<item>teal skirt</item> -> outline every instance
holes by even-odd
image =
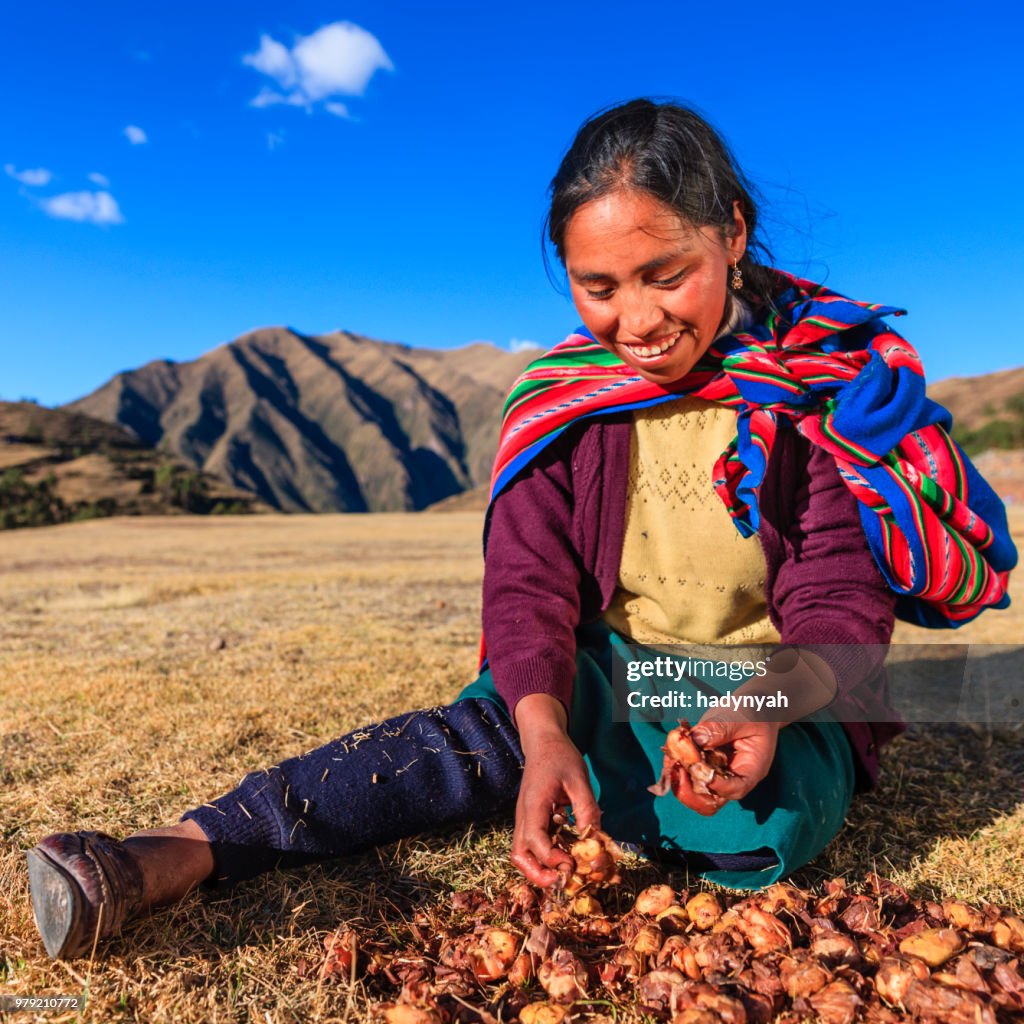
[[[849,743],[840,725],[829,720],[802,721],[780,729],[776,754],[769,775],[743,799],[727,803],[711,818],[690,810],[670,793],[657,797],[647,790],[661,775],[665,737],[676,721],[615,720],[613,678],[625,679],[625,662],[664,657],[664,652],[636,646],[599,622],[578,630],[576,674],[568,733],[587,763],[594,792],[602,811],[602,827],[619,842],[635,844],[649,852],[732,854],[772,850],[778,863],[761,871],[707,871],[703,875],[712,882],[735,889],[758,889],[781,879],[817,856],[841,828],[854,791],[854,765]],[[487,669],[456,698],[482,698],[503,705]],[[685,679],[674,686],[696,703],[696,687]]]

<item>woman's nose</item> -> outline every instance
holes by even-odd
[[[619,330],[641,339],[645,338],[658,328],[662,321],[662,312],[646,293],[644,289],[632,294],[620,293],[619,312]]]

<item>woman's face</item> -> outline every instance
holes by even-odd
[[[564,242],[565,259],[573,300],[581,319],[599,343],[648,380],[666,387],[682,379],[709,347],[726,319],[727,293],[733,260],[742,256],[746,246],[746,227],[738,202],[734,206],[734,228],[729,238],[717,227],[694,227],[667,205],[645,193],[618,190],[582,205],[568,222]]]

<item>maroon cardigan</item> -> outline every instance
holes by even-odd
[[[492,505],[485,531],[485,571],[483,589],[483,628],[494,685],[511,712],[526,694],[553,694],[569,708],[575,674],[575,627],[602,616],[616,591],[624,537],[632,421],[630,412],[588,419],[569,428],[520,473]],[[867,546],[855,498],[841,481],[833,458],[781,423],[759,495],[761,522],[758,533],[765,556],[767,609],[785,644],[830,645],[816,650],[836,672],[840,702],[855,709],[884,707],[883,722],[866,722],[871,713],[842,715],[863,720],[843,723],[856,758],[860,788],[875,784],[878,771],[878,748],[902,729],[884,698],[884,674],[878,675],[893,628],[895,596],[883,578]]]

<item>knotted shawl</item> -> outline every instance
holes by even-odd
[[[898,594],[897,617],[932,628],[961,626],[988,608],[1009,605],[1008,576],[1017,559],[1002,502],[951,437],[952,415],[926,396],[923,368],[916,350],[881,319],[906,312],[897,308],[854,301],[811,282],[777,271],[781,289],[772,312],[761,323],[717,339],[691,372],[669,390],[645,380],[581,328],[531,364],[515,383],[505,405],[498,452],[491,480],[492,503],[518,472],[571,424],[599,414],[636,409],[692,394],[737,409],[737,436],[715,463],[714,486],[740,533],[747,537],[759,528],[758,493],[777,432],[789,422],[807,439],[833,456],[843,481],[857,499],[868,544],[888,584]]]

